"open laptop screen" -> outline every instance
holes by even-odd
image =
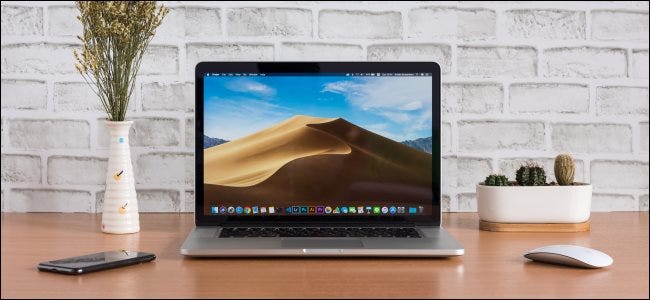
[[[439,154],[439,145],[432,146],[433,103],[440,104],[433,100],[431,73],[413,72],[341,73],[323,73],[224,72],[203,74],[203,214],[207,216],[250,217],[286,216],[347,218],[373,216],[414,217],[439,213],[439,207],[433,207],[432,148]]]

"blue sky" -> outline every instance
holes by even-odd
[[[340,117],[366,129],[397,141],[407,140],[431,136],[432,94],[430,77],[377,77],[315,76],[286,76],[222,77],[205,77],[204,93],[205,131],[208,136],[230,140],[236,139],[256,132],[298,114],[331,118]]]

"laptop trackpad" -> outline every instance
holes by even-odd
[[[285,248],[319,249],[330,248],[346,249],[353,248],[364,248],[363,243],[358,239],[300,239],[293,238],[289,239],[282,239],[282,247]]]

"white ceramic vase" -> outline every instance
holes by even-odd
[[[589,184],[581,184],[569,186],[486,186],[480,184],[476,186],[479,218],[483,221],[505,223],[581,223],[589,220],[593,187]]]
[[[106,178],[106,187],[103,206],[101,230],[106,233],[119,234],[135,233],[140,231],[138,205],[129,144],[129,131],[134,121],[121,121],[117,122],[107,121],[105,123],[109,131],[110,137],[110,144],[108,166]]]

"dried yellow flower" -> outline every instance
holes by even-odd
[[[145,51],[155,33],[156,28],[160,25],[169,10],[153,1],[77,1],[76,4],[80,14],[77,18],[81,21],[83,28],[83,34],[77,38],[82,42],[81,55],[75,48],[73,52],[76,62],[75,67],[98,95],[111,121],[124,121],[126,113],[126,109],[135,84],[135,78]]]

